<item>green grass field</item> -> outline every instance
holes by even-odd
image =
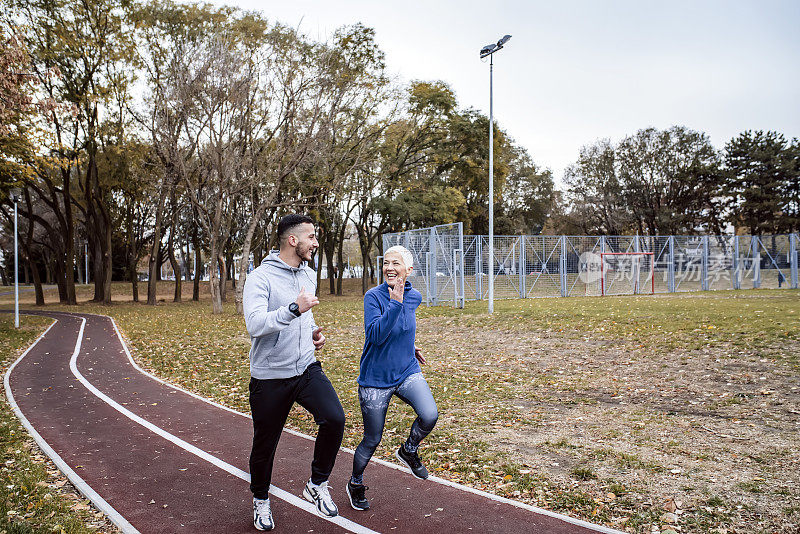
[[[469,302],[464,310],[421,307],[418,312],[418,342],[429,361],[424,369],[441,412],[439,424],[423,447],[422,456],[434,474],[495,493],[635,533],[678,527],[681,532],[786,532],[800,524],[800,453],[796,439],[800,417],[800,291],[746,290],[632,297],[505,300],[496,302],[494,316],[486,315],[486,302]],[[242,320],[229,303],[221,316],[211,316],[208,301],[150,306],[128,303],[55,308],[110,314],[117,320],[138,362],[159,376],[239,410],[247,411],[248,341]],[[343,445],[354,448],[361,438],[361,422],[355,381],[363,338],[361,300],[353,284],[347,297],[322,296],[314,318],[327,329],[328,343],[319,356],[344,405],[348,421]],[[389,410],[384,439],[375,455],[389,460],[414,419],[410,409],[396,401]],[[313,434],[313,420],[298,407],[289,418],[291,427]]]

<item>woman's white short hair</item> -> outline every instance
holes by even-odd
[[[400,255],[407,269],[408,268],[413,268],[413,256],[411,252],[406,248],[400,245],[395,245],[386,250],[384,254],[384,257],[392,253],[396,253]]]

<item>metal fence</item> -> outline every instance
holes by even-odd
[[[396,244],[407,247],[415,257],[411,282],[422,294],[426,305],[451,305],[462,307],[465,300],[481,300],[487,298],[490,272],[494,278],[494,298],[517,298],[682,292],[727,289],[764,288],[798,288],[798,252],[800,241],[798,234],[755,236],[718,235],[714,236],[495,236],[493,261],[489,257],[488,236],[463,235],[462,222],[403,232],[383,235],[383,251]],[[610,269],[606,258],[610,253],[623,253],[615,261],[614,270]]]

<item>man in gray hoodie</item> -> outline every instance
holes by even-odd
[[[282,218],[278,225],[279,252],[272,252],[247,278],[242,295],[246,327],[251,338],[249,396],[254,428],[254,435],[250,461],[251,485],[254,507],[254,526],[259,530],[272,530],[274,525],[268,493],[270,485],[275,451],[285,422],[295,401],[310,412],[319,426],[311,469],[311,476],[303,491],[303,496],[315,505],[319,514],[328,517],[337,516],[338,510],[330,496],[327,484],[343,437],[345,415],[335,390],[315,357],[315,351],[323,348],[325,337],[315,323],[311,309],[319,303],[316,295],[316,274],[308,265],[318,247],[313,220],[306,215],[292,214]]]

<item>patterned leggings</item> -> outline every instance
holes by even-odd
[[[381,388],[359,387],[359,396],[364,426],[364,437],[356,449],[354,456],[352,480],[354,484],[363,484],[363,473],[369,461],[381,440],[388,407],[393,394],[413,408],[417,416],[411,427],[410,434],[404,445],[407,452],[415,452],[422,440],[433,430],[438,418],[438,410],[428,385],[421,373],[414,373],[397,386],[389,388]]]

